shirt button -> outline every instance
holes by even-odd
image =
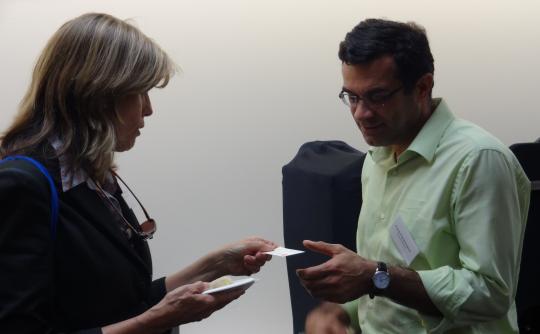
[[[385,216],[384,212],[383,214],[382,212],[379,217],[380,217],[381,220],[384,220]]]

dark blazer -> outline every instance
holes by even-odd
[[[100,327],[129,318],[141,313],[159,301],[166,294],[164,278],[153,281],[151,259],[147,243],[136,236],[134,242],[130,243],[119,227],[112,213],[96,192],[83,183],[66,192],[61,191],[58,161],[54,159],[45,159],[41,156],[32,156],[45,165],[57,183],[60,207],[56,238],[52,238],[50,227],[50,193],[46,179],[34,166],[24,161],[11,161],[0,164],[0,333],[101,333]],[[139,227],[135,217],[118,192],[115,196],[120,200],[124,215],[134,226]],[[50,154],[52,148],[48,147],[46,151]]]

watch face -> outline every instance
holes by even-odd
[[[373,282],[376,288],[381,289],[386,289],[388,286],[390,282],[390,278],[388,273],[383,271],[377,271],[373,277]]]

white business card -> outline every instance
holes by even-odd
[[[266,254],[273,255],[281,257],[285,257],[298,254],[304,253],[304,251],[298,250],[290,249],[283,247],[278,247],[271,251],[265,252],[264,253]]]

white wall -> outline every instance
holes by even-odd
[[[507,1],[440,1],[414,0],[404,1],[214,0],[143,1],[23,0],[0,0],[0,103],[0,129],[4,129],[11,120],[28,83],[34,61],[50,35],[66,20],[88,11],[106,12],[122,18],[134,18],[140,28],[162,45],[183,69],[183,74],[175,77],[168,87],[151,93],[155,112],[133,150],[119,157],[120,170],[159,223],[158,235],[151,242],[157,275],[164,275],[188,263],[199,255],[224,243],[250,235],[259,235],[282,243],[281,167],[289,161],[303,142],[318,139],[341,139],[360,149],[367,149],[360,134],[337,97],[341,84],[337,46],[347,32],[362,19],[372,17],[417,21],[427,28],[436,64],[434,96],[444,96],[456,114],[480,124],[508,144],[540,138],[540,115],[537,104],[540,50],[540,3],[533,0]],[[184,326],[181,333],[291,333],[292,328],[285,262],[277,257],[257,276],[261,279],[241,299],[203,322]]]

